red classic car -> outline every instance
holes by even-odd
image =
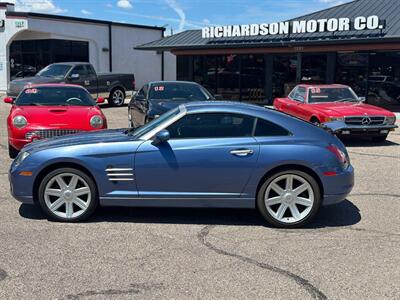
[[[343,127],[337,134],[341,136],[352,135],[369,136],[375,141],[385,141],[390,131],[398,127],[395,125],[396,119],[395,114],[385,109],[367,104],[362,103],[364,99],[358,97],[352,89],[345,85],[334,84],[330,85],[307,85],[303,84],[295,87],[289,95],[285,98],[275,98],[274,103],[275,110],[276,109],[313,123],[322,123],[336,121],[340,121],[344,123]]]
[[[79,86],[74,85],[54,84],[44,84],[42,85],[33,85],[25,88],[16,99],[7,97],[3,102],[13,104],[7,120],[8,131],[9,154],[11,158],[15,158],[24,145],[35,140],[48,138],[85,131],[98,130],[107,128],[107,121],[101,110],[91,96],[87,90]],[[97,103],[103,103],[104,99],[98,98]]]

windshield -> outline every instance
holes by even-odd
[[[152,85],[149,94],[149,99],[166,100],[174,100],[197,101],[208,100],[212,99],[211,94],[202,87],[196,84],[184,83],[180,83],[160,82],[162,83]]]
[[[132,135],[137,138],[139,138],[144,135],[148,133],[169,119],[174,117],[180,113],[180,107],[176,107],[178,108],[173,109],[162,115],[158,118],[154,120],[135,130]]]
[[[351,89],[346,87],[342,88],[324,88],[316,87],[309,89],[309,93],[308,102],[310,103],[314,103],[337,102],[359,102],[359,100],[355,93]]]
[[[96,104],[90,94],[85,90],[81,88],[75,87],[52,86],[50,87],[34,87],[26,89],[20,94],[16,101],[16,106],[93,106]]]
[[[56,78],[64,78],[67,74],[71,67],[71,65],[53,64],[54,65],[50,65],[43,69],[37,74],[38,76]]]

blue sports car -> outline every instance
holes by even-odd
[[[268,223],[278,227],[290,228],[302,226],[313,218],[321,206],[337,203],[345,199],[354,186],[354,173],[344,146],[336,137],[319,127],[279,112],[247,104],[223,102],[195,102],[181,105],[138,129],[123,129],[71,135],[33,143],[24,148],[13,163],[9,173],[12,195],[22,203],[38,204],[50,219],[71,222],[81,221],[92,215],[98,205],[107,206],[207,207],[257,208]]]

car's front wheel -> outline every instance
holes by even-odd
[[[39,203],[44,213],[52,220],[64,222],[77,222],[85,220],[93,214],[98,204],[97,188],[92,178],[85,173],[79,170],[71,168],[63,168],[52,171],[42,179],[39,189]]]
[[[257,199],[257,205],[260,212],[267,222],[276,227],[285,228],[294,228],[301,227],[310,222],[319,209],[321,201],[320,189],[315,179],[307,173],[296,170],[287,170],[275,174],[266,179],[259,191]]]
[[[19,152],[19,151],[9,144],[8,147],[9,156],[11,159],[15,159],[18,156]]]

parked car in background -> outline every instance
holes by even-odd
[[[78,62],[53,63],[42,70],[32,77],[27,77],[20,79],[16,79],[10,82],[7,93],[8,97],[17,97],[24,88],[33,84],[54,83],[63,83],[81,85],[87,89],[94,99],[98,97],[106,98],[111,106],[123,106],[126,96],[131,95],[135,88],[135,78],[133,74],[117,74],[111,73],[97,74],[91,64]]]
[[[358,97],[355,93],[349,86],[336,84],[330,85],[304,85],[302,84],[295,87],[289,95],[285,98],[278,98],[274,100],[274,107],[278,110],[292,115],[313,123],[320,123],[336,121],[344,122],[345,126],[337,133],[341,136],[366,136],[370,137],[375,141],[381,142],[385,141],[390,131],[398,127],[395,125],[396,119],[395,114],[383,108],[363,103],[364,99]]]
[[[128,106],[128,110],[129,126],[135,128],[139,127],[152,120],[160,116],[171,109],[175,108],[181,104],[194,101],[207,101],[214,100],[214,97],[203,87],[195,82],[175,81],[158,81],[145,84],[131,100]]]
[[[16,199],[28,204],[39,203],[44,213],[52,220],[74,222],[81,221],[92,215],[98,205],[109,206],[209,207],[258,208],[265,220],[274,226],[290,228],[303,226],[315,216],[321,206],[337,203],[345,199],[354,186],[354,172],[345,148],[337,137],[314,125],[278,112],[249,104],[222,102],[197,102],[180,105],[138,129],[109,130],[63,137],[44,142],[37,142],[26,146],[13,163],[10,170],[11,192]]]
[[[8,131],[8,140],[9,156],[14,159],[20,150],[27,144],[34,141],[42,139],[46,139],[58,136],[86,131],[98,130],[107,128],[107,121],[101,110],[93,99],[87,90],[82,87],[74,85],[47,84],[43,85],[34,85],[23,90],[16,99],[8,97],[3,101],[12,105],[7,121]],[[97,103],[103,103],[105,99],[98,97]]]

